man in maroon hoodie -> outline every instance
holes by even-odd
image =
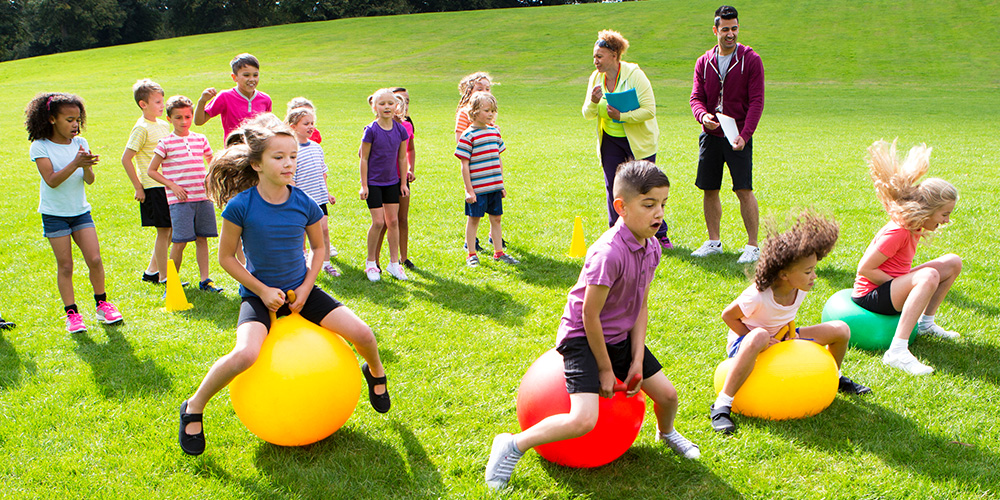
[[[701,257],[722,252],[720,233],[721,208],[720,191],[724,164],[728,165],[733,182],[733,189],[738,199],[748,239],[738,260],[739,264],[757,261],[758,255],[758,205],[752,189],[752,137],[762,113],[764,101],[764,72],[761,58],[749,47],[736,43],[739,30],[738,14],[734,7],[723,5],[716,11],[713,30],[719,42],[696,61],[690,104],[695,119],[702,125],[696,186],[703,191],[703,206],[709,239],[691,255]],[[735,120],[738,136],[732,144],[726,139],[717,114],[723,114]]]

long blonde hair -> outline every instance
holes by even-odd
[[[870,176],[873,182],[877,197],[892,220],[901,226],[915,232],[940,208],[950,202],[958,201],[958,190],[950,183],[940,178],[927,178],[921,182],[920,178],[928,172],[931,148],[922,144],[911,149],[902,163],[898,160],[895,139],[891,144],[879,139],[868,148],[869,158],[868,163]]]
[[[490,82],[491,87],[493,83],[492,78],[489,73],[480,71],[468,75],[462,78],[458,84],[458,88],[461,95],[461,98],[455,112],[467,106],[472,95],[474,93],[475,83],[480,80],[485,79]]]
[[[281,135],[291,137],[294,141],[294,134],[292,130],[271,113],[265,113],[245,122],[239,130],[233,133],[230,137],[242,136],[242,141],[225,149],[219,156],[215,157],[209,167],[205,182],[208,195],[218,206],[224,206],[228,201],[241,192],[259,184],[259,175],[252,165],[259,165],[269,142],[273,137]]]

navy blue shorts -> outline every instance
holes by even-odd
[[[54,238],[68,236],[77,231],[82,229],[96,227],[90,211],[79,215],[67,217],[42,214],[43,230],[43,235],[47,238]]]
[[[503,215],[502,198],[503,200],[502,191],[498,190],[493,192],[478,194],[476,202],[471,204],[465,203],[465,214],[470,217],[482,217],[487,214],[494,215]]]
[[[727,165],[733,182],[733,190],[752,190],[752,138],[746,142],[744,149],[735,152],[727,139],[702,132],[699,138],[699,159],[695,185],[700,189],[712,191],[721,189],[723,173],[723,164]]]
[[[891,284],[893,280],[890,279],[879,286],[862,297],[852,297],[853,301],[862,308],[875,313],[885,315],[898,315],[902,312],[896,310],[892,303],[891,294]]]
[[[563,341],[556,349],[563,356],[566,387],[568,394],[583,393],[599,393],[600,385],[599,372],[596,359],[590,347],[586,337],[574,337]],[[632,361],[631,338],[616,344],[605,344],[611,361],[614,374],[619,380],[624,381],[627,377]],[[662,370],[662,366],[648,348],[644,346],[644,351],[642,375],[646,380]]]
[[[303,317],[313,323],[319,325],[326,315],[343,304],[318,287],[314,286],[300,312]],[[269,330],[270,326],[270,311],[258,296],[242,297],[239,316],[238,325],[249,322],[260,322]],[[284,304],[276,313],[277,318],[291,314],[288,304]]]

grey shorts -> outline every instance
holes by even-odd
[[[176,203],[169,206],[171,222],[173,229],[171,241],[175,243],[184,243],[194,241],[199,237],[218,237],[214,205],[210,200],[200,200],[202,201]]]

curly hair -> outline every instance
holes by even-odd
[[[594,45],[604,48],[612,52],[620,59],[622,58],[629,47],[629,43],[619,32],[612,30],[603,30],[598,33],[598,38]]]
[[[762,247],[756,267],[754,279],[757,289],[762,292],[772,286],[777,279],[780,272],[800,260],[814,254],[818,260],[822,260],[832,249],[837,241],[839,230],[837,223],[810,211],[803,211],[787,231],[779,233],[773,223],[768,223],[767,236]]]
[[[879,139],[868,148],[869,157],[868,161],[869,173],[873,183],[877,197],[892,220],[908,230],[917,231],[940,208],[950,202],[958,201],[958,190],[947,181],[935,177],[919,181],[928,172],[931,148],[922,144],[911,149],[903,162],[899,163],[896,151],[896,139],[891,144]]]
[[[53,125],[50,121],[50,117],[57,117],[62,107],[69,106],[76,106],[80,111],[79,125],[81,133],[85,127],[86,114],[83,100],[77,95],[65,93],[46,93],[42,92],[35,96],[28,104],[25,109],[25,126],[28,133],[28,140],[32,141],[51,138],[54,133]]]
[[[240,129],[230,134],[229,139],[242,137],[242,142],[228,147],[218,156],[214,158],[209,167],[205,182],[208,195],[217,205],[224,206],[228,201],[241,192],[257,185],[259,181],[259,176],[252,166],[260,164],[269,142],[273,137],[282,135],[294,138],[292,130],[271,113],[264,113],[244,123]]]
[[[475,83],[484,79],[493,84],[492,78],[489,73],[480,71],[468,75],[462,78],[458,85],[458,89],[461,96],[460,100],[456,109],[456,112],[466,107],[467,106],[472,95],[474,93]]]
[[[189,108],[193,109],[194,106],[192,101],[188,98],[182,95],[171,96],[166,102],[165,107],[166,116],[171,117],[173,111],[179,109]]]

